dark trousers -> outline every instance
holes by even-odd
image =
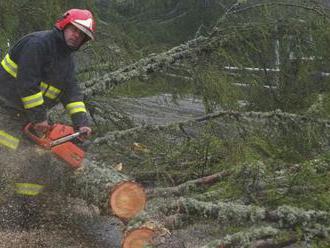
[[[0,144],[0,228],[21,229],[28,229],[36,225],[38,219],[40,206],[40,195],[34,196],[29,196],[16,193],[16,183],[29,183],[44,184],[44,179],[43,174],[38,166],[38,162],[40,155],[36,153],[36,147],[32,142],[25,138],[22,132],[22,128],[27,124],[27,120],[24,115],[18,110],[4,104],[3,101],[0,101],[0,130],[18,139],[19,139],[19,145],[16,151]]]

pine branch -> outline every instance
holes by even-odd
[[[94,144],[110,143],[115,140],[134,134],[148,132],[174,129],[184,131],[185,126],[190,126],[195,123],[200,123],[207,122],[211,120],[222,119],[222,122],[230,122],[232,123],[237,122],[242,127],[248,127],[253,123],[260,123],[263,125],[268,125],[265,130],[274,128],[278,129],[282,129],[286,126],[293,125],[299,128],[306,126],[312,126],[314,127],[319,126],[326,138],[327,131],[330,127],[330,120],[326,119],[313,118],[306,116],[278,111],[270,112],[246,112],[224,111],[220,111],[218,112],[212,113],[201,117],[180,122],[172,123],[168,125],[147,125],[121,131],[109,132],[102,137],[95,140]]]
[[[257,228],[253,227],[246,231],[243,231],[229,235],[227,235],[222,239],[218,240],[214,240],[210,242],[201,248],[213,248],[236,247],[249,247],[262,248],[273,247],[271,248],[278,247],[283,247],[286,245],[292,244],[297,242],[297,238],[295,234],[294,237],[291,233],[290,237],[286,240],[281,242],[276,240],[276,237],[282,232],[277,229],[270,226],[266,226],[262,227]]]
[[[230,14],[237,14],[253,9],[260,8],[268,6],[270,7],[273,6],[279,6],[296,8],[303,9],[305,10],[314,12],[319,15],[328,19],[329,19],[329,17],[326,12],[322,11],[322,10],[321,6],[311,6],[299,4],[290,3],[282,2],[267,2],[265,3],[260,3],[249,6],[243,8],[235,9],[231,11],[230,10]]]
[[[266,208],[253,205],[246,205],[230,202],[222,202],[218,201],[217,203],[200,201],[190,198],[184,198],[182,196],[179,200],[175,200],[160,209],[165,213],[168,214],[172,212],[184,214],[196,217],[213,219],[221,223],[225,223],[230,224],[230,223],[243,224],[252,223],[257,224],[263,221],[276,223],[281,228],[290,228],[299,225],[306,227],[312,227],[316,224],[330,226],[330,213],[324,211],[312,210],[306,210],[299,208],[285,205],[281,206],[274,210],[266,209]]]
[[[193,180],[188,181],[184,183],[174,187],[159,188],[155,188],[149,189],[150,190],[146,192],[149,198],[154,197],[158,197],[175,196],[182,195],[190,191],[194,188],[203,186],[207,185],[210,186],[217,182],[225,177],[229,176],[230,172],[224,171],[215,174],[200,178]]]

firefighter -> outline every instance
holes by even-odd
[[[45,133],[51,127],[47,118],[47,111],[58,103],[62,103],[71,118],[74,128],[84,133],[88,137],[92,131],[89,126],[83,97],[74,75],[74,64],[72,54],[84,44],[95,39],[95,32],[96,24],[93,15],[89,10],[77,9],[70,9],[60,18],[56,21],[55,26],[52,30],[34,32],[26,35],[14,44],[1,62],[0,71],[0,112],[8,111],[11,124],[0,123],[0,152],[2,158],[5,151],[1,148],[5,146],[14,149],[18,147],[18,140],[19,130],[13,132],[13,128],[28,122],[32,122],[36,133]],[[40,194],[47,183],[42,177],[41,169],[36,166],[32,160],[16,181],[16,194],[23,198],[22,203],[29,212],[30,199]],[[22,164],[30,162],[25,160]]]
[[[75,128],[90,135],[92,130],[88,125],[85,105],[83,101],[81,93],[74,75],[74,63],[72,57],[72,53],[77,50],[86,42],[94,39],[96,24],[93,15],[89,10],[75,9],[71,9],[64,14],[61,18],[56,21],[54,29],[45,31],[36,32],[26,35],[14,44],[2,61],[0,69],[0,94],[7,105],[23,111],[29,122],[34,123],[34,130],[44,132],[49,129],[49,124],[47,118],[47,110],[60,102],[64,105],[71,118]]]

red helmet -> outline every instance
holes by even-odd
[[[94,19],[93,15],[89,10],[77,9],[71,9],[66,12],[65,13],[62,18],[58,19],[55,24],[55,25],[58,29],[63,30],[69,24],[71,24],[75,26],[87,35],[90,39],[95,40],[96,23]]]

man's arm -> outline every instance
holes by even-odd
[[[30,121],[34,123],[38,123],[43,122],[47,120],[47,114],[46,109],[44,105],[44,101],[42,92],[39,85],[42,79],[42,66],[45,62],[45,52],[39,42],[32,40],[26,42],[22,48],[17,63],[17,75],[15,85],[15,87],[22,103],[23,108],[25,111]]]
[[[83,96],[74,75],[74,67],[72,62],[72,67],[70,71],[70,75],[66,84],[66,88],[60,98],[61,101],[70,116],[75,129],[85,133],[88,137],[90,135],[92,130],[89,126],[89,122],[87,116],[87,111],[85,105],[83,101]]]

